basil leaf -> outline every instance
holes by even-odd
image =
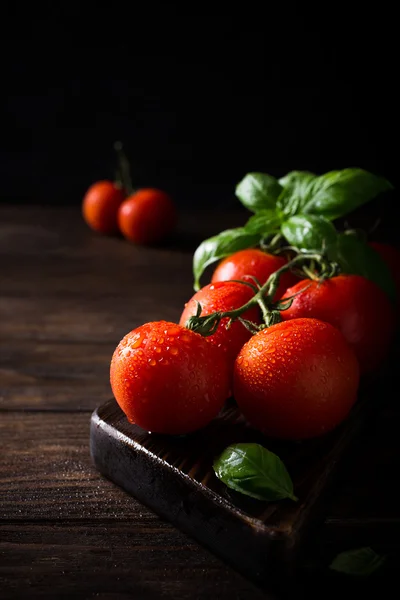
[[[256,214],[251,216],[245,225],[246,231],[250,233],[259,233],[263,235],[266,235],[274,232],[278,232],[281,220],[275,209],[266,209],[260,211]]]
[[[369,547],[365,547],[356,549],[343,552],[337,555],[330,565],[330,569],[339,572],[351,575],[362,576],[368,576],[382,566],[386,559],[386,557],[380,555],[375,552]]]
[[[293,493],[293,484],[285,466],[278,456],[256,443],[238,443],[227,447],[215,461],[213,467],[217,477],[232,489],[241,493],[260,500],[272,501],[287,498],[297,501]]]
[[[335,242],[327,247],[327,255],[329,259],[336,262],[340,265],[342,272],[352,274],[357,274],[363,276],[377,284],[390,298],[394,302],[396,302],[396,287],[388,266],[378,253],[363,240],[352,234],[341,233],[337,235]]]
[[[210,264],[235,252],[243,249],[255,246],[259,243],[261,237],[259,233],[253,233],[249,232],[243,227],[224,231],[204,241],[199,245],[194,254],[193,259],[194,288],[196,291],[200,289],[200,279],[203,272]]]
[[[393,186],[384,178],[359,168],[349,168],[338,171],[332,171],[318,177],[313,181],[308,193],[308,200],[302,207],[302,212],[321,215],[331,220],[341,217],[351,212],[360,206],[376,197],[379,193],[393,189]]]
[[[290,216],[302,212],[302,208],[310,198],[310,192],[313,182],[318,178],[314,173],[307,171],[292,171],[279,180],[280,185],[284,188],[277,201],[277,208],[286,216]]]
[[[282,224],[281,229],[282,233],[290,245],[294,246],[299,249],[310,250],[323,250],[329,245],[335,242],[337,234],[334,226],[328,220],[323,217],[315,215],[296,215],[291,217]]]
[[[255,213],[261,210],[271,208],[275,208],[276,201],[282,190],[282,188],[275,177],[262,173],[248,173],[240,183],[236,187],[235,193],[238,198],[246,208]]]

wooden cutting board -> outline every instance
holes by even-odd
[[[236,408],[234,401],[229,402],[218,418],[202,430],[188,436],[172,437],[148,433],[128,422],[113,398],[92,413],[90,440],[91,454],[95,465],[100,472],[130,494],[197,540],[253,581],[262,585],[296,574],[302,550],[312,529],[324,516],[324,498],[329,490],[336,468],[374,404],[374,398],[382,393],[381,380],[365,385],[349,418],[335,431],[318,439],[295,443],[273,441],[248,426]],[[284,462],[294,482],[294,491],[300,500],[296,503],[288,500],[271,503],[255,500],[228,489],[215,475],[212,468],[213,461],[227,445],[236,442],[258,442],[279,455]]]

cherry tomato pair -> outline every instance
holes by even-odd
[[[286,439],[303,439],[320,435],[336,427],[347,415],[356,400],[359,381],[359,368],[357,359],[341,333],[334,327],[319,320],[306,318],[280,323],[257,333],[245,343],[234,363],[233,394],[245,417],[256,428],[271,436]],[[142,325],[125,336],[118,345],[112,357],[110,373],[111,386],[116,400],[130,421],[151,432],[166,434],[186,434],[202,428],[217,416],[231,392],[232,378],[231,368],[224,352],[199,334],[173,323],[160,321]]]
[[[128,197],[123,189],[111,181],[100,181],[90,187],[84,197],[82,205],[82,211],[85,222],[94,230],[104,234],[115,234],[119,232],[127,239],[137,244],[151,244],[161,241],[173,231],[177,218],[177,213],[175,205],[169,195],[163,191],[151,188],[144,188],[137,191]]]

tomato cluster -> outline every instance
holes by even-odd
[[[389,298],[375,283],[359,275],[341,274],[326,278],[309,278],[289,269],[288,259],[260,249],[234,252],[218,264],[209,282],[193,295],[184,307],[178,324],[161,321],[145,324],[129,333],[119,343],[113,355],[110,374],[114,396],[130,421],[149,431],[166,434],[186,434],[203,427],[217,416],[228,397],[232,395],[249,424],[271,437],[296,440],[319,436],[337,427],[346,417],[356,401],[360,378],[377,372],[388,355],[395,330],[395,310]],[[262,327],[266,304],[280,315],[278,321]],[[269,281],[276,275],[278,269],[283,270],[270,297],[260,296]],[[199,328],[193,327],[193,319],[204,324]]]

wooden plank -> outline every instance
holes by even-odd
[[[159,521],[150,525],[146,522],[125,520],[116,522],[67,524],[63,523],[24,523],[0,526],[0,575],[1,597],[57,598],[62,594],[64,598],[87,598],[91,597],[118,598],[161,598],[198,599],[219,598],[229,600],[233,598],[272,599],[270,595],[266,596],[252,584],[178,531]]]
[[[4,205],[0,207],[0,256],[12,257],[36,255],[36,257],[50,255],[61,257],[81,257],[104,258],[112,256],[127,257],[135,254],[136,249],[141,250],[119,236],[104,236],[90,230],[81,216],[80,208],[50,207],[45,208],[30,206],[15,207]],[[213,211],[212,218],[206,219],[201,208],[193,208],[189,211],[181,208],[177,228],[173,236],[158,248],[154,247],[154,251],[181,252],[192,253],[201,241],[226,229],[243,225],[251,214],[239,204],[229,210],[217,209]]]
[[[127,521],[97,523],[91,522],[73,523],[53,522],[0,524],[0,582],[2,599],[27,597],[34,598],[103,598],[107,600],[131,597],[140,599],[177,598],[184,600],[226,599],[281,600],[282,596],[259,588],[178,531],[161,522],[150,524]],[[339,578],[315,565],[296,585],[290,597],[299,600],[320,600],[322,588],[324,600],[336,600],[343,591],[354,593],[354,597],[368,592],[367,598],[374,592],[381,598],[391,597],[391,591],[396,574],[399,555],[395,548],[386,547],[391,553],[383,571],[364,581]],[[337,549],[328,543],[328,550],[322,545],[317,547],[326,559],[330,559]]]
[[[62,259],[57,256],[41,256],[39,259],[33,255],[27,256],[17,256],[1,265],[1,294],[6,296],[26,294],[38,296],[51,295],[59,297],[65,294],[80,296],[97,294],[102,295],[130,294],[132,298],[145,286],[147,295],[159,298],[162,293],[183,285],[192,286],[192,254],[176,253],[152,249],[140,250],[132,248],[128,256],[120,255],[109,258],[104,247],[104,256],[94,258],[69,256]]]
[[[109,342],[103,343],[79,342],[61,343],[24,340],[2,343],[0,347],[0,409],[58,410],[67,411],[82,410],[91,411],[111,396],[111,388],[109,382],[109,364],[116,344]]]
[[[110,483],[102,479],[93,467],[89,453],[89,413],[73,414],[11,412],[1,414],[0,423],[0,439],[2,443],[2,451],[0,455],[0,518],[5,521],[31,519],[74,519],[78,521],[82,519],[124,518],[131,518],[133,521],[145,512],[150,514],[135,501]]]
[[[95,294],[86,296],[81,295],[53,297],[34,295],[30,297],[9,297],[0,296],[0,339],[3,345],[11,339],[18,340],[56,341],[64,342],[79,341],[98,343],[117,344],[126,333],[145,322],[162,319],[175,322],[181,315],[188,293],[188,286],[176,287],[165,284],[164,289],[161,285],[155,295],[145,286],[139,286],[136,291],[115,296],[111,298]],[[162,302],[165,296],[166,302]]]

